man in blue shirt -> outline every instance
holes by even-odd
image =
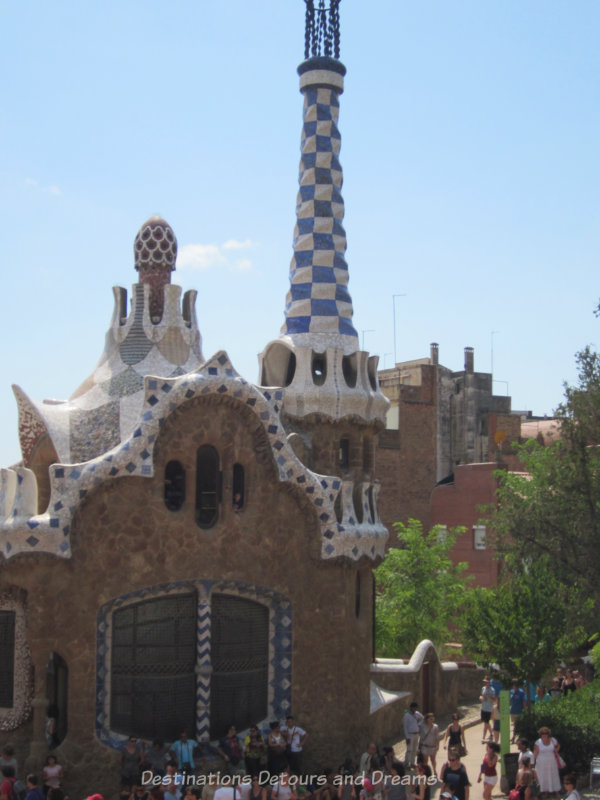
[[[44,800],[44,795],[38,784],[38,779],[36,775],[32,774],[27,774],[26,781],[27,793],[24,800]]]
[[[515,724],[519,716],[523,713],[525,701],[525,692],[518,684],[518,680],[513,680],[510,692],[510,717],[513,728],[511,743],[515,743]]]

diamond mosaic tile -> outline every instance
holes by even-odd
[[[378,518],[369,522],[370,502],[365,501],[365,522],[358,527],[350,510],[348,495],[337,478],[315,475],[299,461],[288,442],[275,405],[275,393],[262,390],[247,382],[241,383],[226,354],[221,351],[196,370],[181,377],[158,381],[150,376],[145,379],[143,395],[145,399],[129,438],[96,458],[72,467],[53,465],[50,469],[51,496],[49,506],[54,513],[23,517],[24,500],[14,501],[9,520],[0,524],[0,547],[7,557],[23,552],[49,552],[69,558],[69,525],[73,514],[89,489],[99,485],[103,481],[126,473],[150,477],[153,473],[152,453],[158,431],[166,417],[189,399],[190,393],[238,396],[256,415],[264,429],[279,471],[279,480],[293,484],[309,498],[318,514],[323,538],[322,557],[333,558],[344,556],[356,559],[368,554],[378,557],[383,554],[386,532]],[[333,506],[340,490],[344,495],[342,524],[333,533],[329,522],[334,516]],[[347,539],[359,529],[360,534],[358,550],[351,548]],[[112,413],[113,409],[105,405],[97,412]],[[29,482],[35,481],[34,474],[24,470]],[[373,504],[376,508],[377,489],[373,490]],[[41,532],[34,537],[29,534],[33,528]],[[24,480],[19,475],[19,485],[25,486]],[[362,487],[365,499],[367,487]]]

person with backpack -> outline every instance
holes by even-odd
[[[0,800],[16,800],[14,789],[14,784],[16,783],[15,772],[14,768],[11,766],[4,766],[2,769],[3,780],[0,784]]]

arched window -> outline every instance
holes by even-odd
[[[359,524],[363,522],[364,517],[363,494],[362,490],[362,486],[363,485],[359,484],[354,487],[353,492],[353,500],[354,510]]]
[[[341,438],[339,444],[339,466],[344,469],[347,469],[349,466],[349,438]]]
[[[52,733],[52,747],[56,746],[62,742],[67,734],[68,722],[67,716],[68,704],[68,668],[66,662],[59,654],[52,652],[46,668],[46,697],[48,702],[47,717],[54,720]]]
[[[343,356],[342,363],[342,370],[345,381],[348,387],[352,388],[356,387],[357,379],[356,353],[349,356]]]
[[[367,371],[370,385],[372,390],[376,392],[378,390],[377,375],[377,370],[378,356],[370,356],[367,362]]]
[[[173,742],[184,729],[195,738],[203,731],[218,739],[233,724],[241,730],[282,711],[279,700],[269,697],[269,685],[290,680],[290,663],[285,666],[269,650],[270,615],[274,614],[274,625],[289,615],[289,607],[279,596],[264,598],[266,602],[217,591],[208,596],[206,585],[199,591],[195,585],[188,585],[179,593],[155,596],[155,590],[148,590],[149,597],[122,606],[122,600],[114,601],[107,615],[107,628],[111,634],[106,663],[106,685],[102,687],[99,714],[108,711],[105,735],[132,734],[145,739],[159,738]],[[198,718],[197,707],[199,695],[203,697],[205,708],[202,720]],[[211,677],[204,670],[208,660]]]
[[[6,587],[0,593],[0,730],[5,731],[15,730],[30,717],[31,706],[33,670],[27,636],[25,608],[27,592],[15,587]]]
[[[216,524],[218,517],[218,507],[221,491],[220,482],[219,459],[218,453],[215,448],[210,445],[202,445],[197,452],[196,499],[196,521],[200,528],[210,528]]]
[[[196,592],[169,597],[155,598],[114,611],[112,619],[113,627],[111,678],[111,727],[115,732],[147,738],[159,737],[171,741],[176,740],[182,730],[194,731],[195,723],[196,673],[197,607]]]
[[[186,476],[184,466],[178,461],[172,460],[167,463],[165,468],[164,491],[164,500],[166,508],[171,511],[179,511],[185,502],[186,488]]]
[[[240,463],[235,463],[233,467],[232,494],[232,506],[235,511],[239,511],[244,507],[245,499],[245,485],[244,468]]]
[[[327,375],[327,362],[325,353],[317,353],[313,352],[312,357],[311,369],[313,381],[315,385],[320,386],[325,383]]]
[[[375,502],[373,485],[369,486],[367,494],[369,507],[370,519],[373,524],[377,522],[375,506]]]

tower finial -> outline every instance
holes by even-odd
[[[305,37],[305,48],[304,55],[305,59],[322,56],[332,57],[339,61],[340,51],[339,4],[342,0],[328,0],[330,5],[326,6],[326,0],[318,0],[318,6],[315,10],[315,0],[305,0],[306,8]]]

